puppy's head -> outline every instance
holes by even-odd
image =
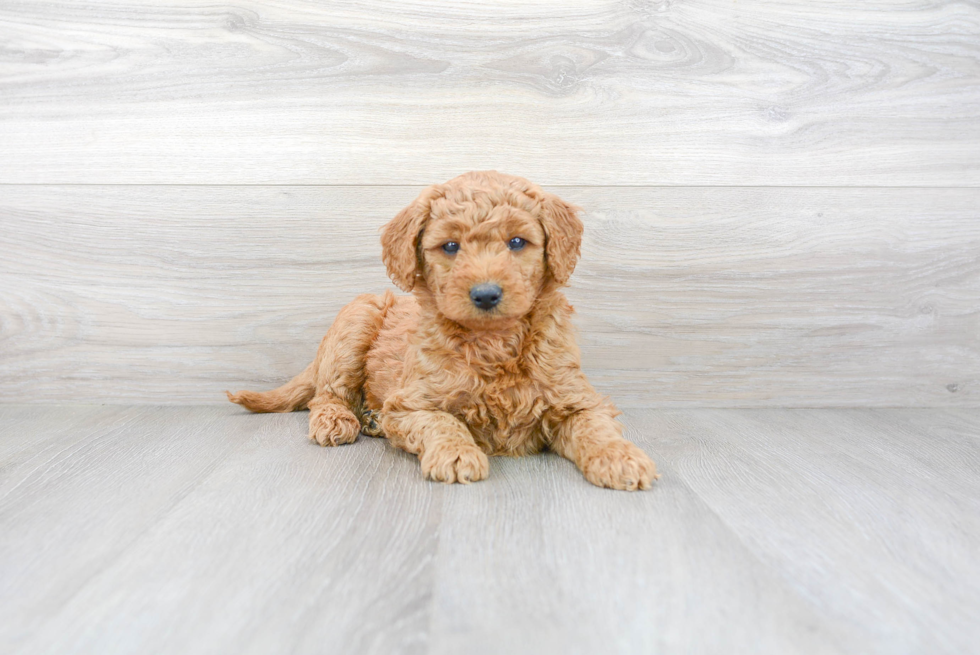
[[[499,323],[524,317],[541,294],[565,284],[574,269],[579,254],[583,227],[573,206],[524,179],[491,171],[467,173],[444,184],[431,186],[384,227],[382,234],[383,259],[391,279],[403,290],[430,293],[440,313],[470,329],[490,329]]]

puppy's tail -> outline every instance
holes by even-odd
[[[309,401],[313,398],[315,391],[315,376],[314,365],[312,362],[304,371],[295,377],[289,382],[275,389],[264,392],[241,391],[236,394],[226,392],[229,400],[257,413],[276,412],[289,412],[306,408]]]

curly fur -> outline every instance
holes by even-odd
[[[341,311],[321,343],[315,361],[289,383],[273,391],[228,393],[229,399],[255,412],[310,410],[310,438],[323,446],[353,442],[361,431],[385,436],[396,446],[418,456],[423,474],[434,481],[469,483],[488,476],[488,455],[525,455],[549,448],[576,463],[590,483],[617,489],[646,489],[657,476],[654,463],[637,447],[623,438],[616,407],[592,388],[582,371],[571,319],[573,310],[560,290],[570,277],[579,255],[583,227],[575,207],[522,178],[490,171],[469,173],[426,189],[382,229],[383,259],[393,283],[413,296],[361,295]],[[470,301],[470,288],[482,283],[495,283],[504,290],[499,304],[487,312]],[[508,248],[508,242],[517,235],[527,241],[519,251]],[[451,240],[461,245],[456,254],[446,253],[441,246]]]

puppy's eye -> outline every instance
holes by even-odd
[[[519,250],[523,248],[526,244],[526,240],[520,237],[515,237],[509,240],[508,245],[509,249],[514,250]]]
[[[460,249],[459,243],[451,241],[442,245],[442,249],[445,253],[450,254],[455,254]]]

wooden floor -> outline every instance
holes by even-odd
[[[251,415],[233,407],[180,407],[0,405],[0,652],[9,653],[526,653],[685,653],[714,652],[965,653],[980,644],[980,409],[793,410],[789,409],[631,410],[626,415],[627,435],[657,459],[663,478],[652,491],[631,494],[591,488],[570,463],[553,456],[493,460],[489,480],[470,486],[446,486],[422,481],[416,459],[368,437],[350,446],[324,450],[305,441],[306,414]]]
[[[87,0],[83,3],[0,2],[0,654],[242,653],[967,653],[980,645],[980,56],[980,3],[945,0],[843,2],[698,0],[338,1]],[[465,488],[423,482],[416,459],[369,438],[339,449],[320,449],[305,440],[306,414],[253,416],[223,402],[222,389],[274,387],[304,368],[337,311],[357,294],[386,289],[377,230],[428,185],[480,168],[523,175],[583,208],[584,254],[567,293],[576,307],[585,368],[596,387],[627,408],[628,435],[655,457],[664,476],[653,491],[629,494],[592,488],[570,463],[553,456],[493,461],[489,480]]]

